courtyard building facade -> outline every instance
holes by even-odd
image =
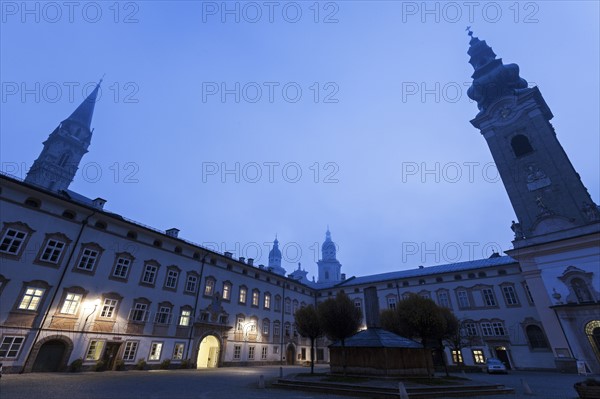
[[[488,358],[499,358],[512,369],[573,369],[577,359],[593,372],[600,373],[600,214],[557,139],[549,120],[553,117],[538,88],[529,89],[515,65],[503,65],[485,42],[472,37],[469,52],[475,70],[469,95],[478,103],[480,112],[472,122],[487,141],[518,219],[511,225],[516,237],[507,256],[494,253],[490,258],[386,273],[345,278],[329,228],[322,246],[322,259],[317,262],[318,280],[309,281],[305,269],[286,274],[276,237],[266,266],[228,252],[220,253],[179,237],[179,229],[157,230],[105,209],[106,200],[88,198],[68,188],[93,137],[91,125],[98,88],[51,133],[25,180],[0,174],[0,358],[6,372],[62,370],[79,358],[87,368],[134,367],[142,362],[154,368],[170,363],[205,368],[235,365],[293,364],[310,360],[310,342],[296,333],[294,311],[344,292],[364,314],[365,290],[376,286],[380,309],[394,309],[399,301],[414,293],[452,310],[461,322],[461,342],[445,347],[448,363],[483,366]],[[328,341],[319,339],[316,361],[329,362]],[[497,91],[481,90],[492,83]]]

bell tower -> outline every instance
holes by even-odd
[[[528,239],[592,223],[600,219],[600,214],[561,145],[550,122],[553,115],[537,87],[528,88],[526,81],[519,76],[519,67],[515,64],[504,65],[485,41],[481,41],[470,32],[470,63],[474,69],[472,86],[468,90],[469,97],[477,102],[480,112],[471,122],[481,133],[487,142],[517,218],[511,227],[515,234],[515,246],[519,240]]]
[[[322,245],[321,252],[322,250],[322,259],[317,262],[318,266],[318,283],[325,283],[338,282],[342,281],[341,274],[341,264],[336,257],[336,244],[332,241],[329,227],[326,232],[326,238]]]
[[[100,81],[89,95],[69,117],[60,123],[43,144],[44,148],[29,170],[25,180],[28,183],[34,184],[55,192],[66,190],[74,178],[81,160],[90,145],[92,134],[91,123],[98,92],[102,81]]]

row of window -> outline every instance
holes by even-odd
[[[58,265],[62,259],[65,251],[70,241],[67,237],[58,233],[48,235],[37,259],[38,263]],[[87,243],[82,246],[77,262],[72,271],[94,274],[101,255],[104,249],[96,243]],[[15,255],[19,254],[29,232],[7,227],[0,242],[0,252]],[[128,281],[134,259],[132,254],[126,252],[116,253],[112,269],[108,277],[114,280],[126,282]],[[160,264],[152,259],[144,263],[139,282],[141,285],[154,287],[158,279]],[[177,266],[173,265],[167,268],[163,284],[164,289],[176,291],[178,287],[181,271]],[[260,290],[255,289],[250,293],[246,286],[239,286],[238,303],[246,305],[249,298],[251,306],[260,307]],[[183,289],[185,293],[194,294],[198,287],[199,275],[195,272],[188,272]],[[209,277],[205,279],[204,296],[211,297],[216,294],[216,278]],[[221,299],[230,302],[233,286],[230,281],[223,282]],[[291,304],[286,297],[285,310],[288,314],[296,311],[298,307],[298,301],[294,300]],[[267,310],[271,309],[271,293],[265,293],[263,299],[263,308]],[[281,297],[275,296],[274,311],[281,311]]]
[[[464,289],[460,288],[455,290],[457,304],[459,309],[468,309],[474,307],[474,289]],[[514,286],[510,284],[505,283],[500,285],[500,288],[505,305],[508,307],[520,306],[520,302]],[[477,290],[480,291],[481,304],[485,307],[497,307],[498,303],[496,297],[493,287],[488,287]],[[452,305],[449,291],[444,289],[436,291],[436,298],[438,305],[451,309]],[[395,309],[398,300],[396,295],[391,294],[386,297],[387,301],[387,307],[390,309]],[[432,299],[430,291],[422,291],[416,295],[428,299]],[[525,290],[528,296],[529,303],[533,305],[533,299],[530,295],[528,287],[524,285]],[[406,292],[402,295],[402,299],[408,299],[413,293]]]

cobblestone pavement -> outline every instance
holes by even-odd
[[[573,374],[565,374],[553,372],[513,371],[506,375],[500,374],[489,375],[485,373],[469,373],[465,376],[473,381],[502,384],[515,389],[515,395],[501,395],[474,397],[471,399],[504,399],[527,398],[554,399],[574,399],[578,398],[577,393],[573,387],[575,383],[583,380],[588,377],[580,376]],[[527,384],[533,393],[533,395],[526,394],[524,388],[523,381]],[[461,374],[454,374],[458,376],[464,376]]]
[[[227,368],[195,370],[121,371],[73,373],[48,373],[4,374],[0,380],[0,399],[213,399],[264,399],[274,398],[305,399],[342,399],[346,397],[307,392],[283,390],[270,388],[258,389],[259,376],[263,375],[267,383],[279,376],[279,366],[270,366],[266,367]],[[310,371],[307,368],[288,366],[284,368],[284,374]],[[322,368],[321,373],[329,369]]]
[[[279,374],[279,366],[267,367],[225,368],[206,370],[184,370],[68,373],[55,373],[5,374],[0,381],[0,399],[172,399],[264,399],[274,398],[299,399],[342,399],[342,396],[268,388],[258,389],[259,376],[263,375],[266,382],[273,381]],[[572,384],[585,378],[578,375],[543,372],[525,372],[515,371],[505,375],[469,374],[465,376],[477,382],[500,383],[515,389],[515,395],[502,395],[475,397],[472,399],[504,399],[527,398],[554,399],[573,399],[578,397]],[[283,374],[309,372],[307,368],[286,366]],[[526,382],[533,392],[534,396],[525,394],[522,381]],[[328,371],[328,367],[320,367],[314,371],[323,372]]]

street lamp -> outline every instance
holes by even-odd
[[[84,312],[89,311],[90,311],[88,315],[86,317],[81,330],[84,331],[88,320],[91,315],[95,312],[100,304],[100,300],[101,299],[97,298],[93,300],[88,300],[83,303],[83,308]]]

